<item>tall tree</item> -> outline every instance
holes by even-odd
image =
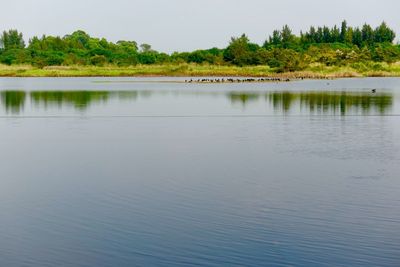
[[[323,29],[323,42],[326,43],[330,43],[332,42],[331,33],[330,29],[328,27],[324,26]]]
[[[372,45],[374,42],[374,32],[371,26],[367,24],[364,24],[362,28],[362,39],[364,44],[367,45]]]
[[[340,41],[344,43],[345,41],[348,28],[347,27],[347,22],[348,21],[344,20],[341,25],[340,37]]]
[[[362,33],[361,31],[358,27],[354,29],[353,34],[352,43],[357,46],[360,47],[361,47],[363,42],[362,37]]]
[[[278,30],[274,30],[272,36],[269,37],[269,42],[265,42],[267,43],[263,46],[266,47],[270,45],[275,46],[280,46],[282,43],[282,36],[280,31]]]
[[[230,62],[236,65],[242,66],[248,64],[251,59],[250,42],[248,38],[244,33],[241,37],[237,38],[232,37],[231,41],[229,45],[226,49],[223,56],[225,61]]]
[[[21,49],[25,48],[25,43],[23,38],[23,34],[18,32],[17,30],[11,30],[7,31],[2,32],[4,33],[0,36],[0,46],[6,50],[13,49]]]
[[[395,35],[394,31],[389,28],[385,22],[381,22],[383,23],[378,27],[375,29],[374,34],[374,41],[378,43],[382,43],[387,42],[392,43],[394,40],[396,35]]]
[[[317,41],[317,36],[315,27],[311,26],[310,29],[310,30],[308,34],[308,38],[310,43],[316,43]]]
[[[333,43],[340,42],[340,32],[339,28],[335,25],[333,29],[332,27],[331,34],[332,41]]]
[[[348,27],[346,31],[344,42],[344,43],[349,44],[353,44],[353,33],[354,31],[352,27]]]
[[[288,48],[292,45],[294,44],[295,40],[295,36],[292,32],[292,31],[288,25],[285,25],[282,30],[281,32],[282,40],[282,44],[283,48]]]
[[[317,43],[323,43],[323,29],[320,27],[318,27],[317,32],[317,37],[316,39]]]

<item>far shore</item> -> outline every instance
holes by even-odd
[[[0,65],[0,77],[194,77],[192,78],[201,77],[267,77],[283,79],[323,79],[373,77],[400,77],[400,63],[389,64],[381,64],[375,69],[346,66],[334,66],[314,65],[302,71],[278,73],[273,69],[266,66],[248,66],[244,67],[230,66],[206,65],[193,65],[189,64],[171,65],[140,65],[124,67],[114,66],[54,66],[39,68],[28,65]]]

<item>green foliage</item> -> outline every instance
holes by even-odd
[[[276,48],[272,50],[271,49],[270,54],[267,63],[271,68],[275,68],[277,72],[285,72],[298,71],[303,69],[306,67],[304,58],[301,54],[291,49],[277,48]]]
[[[239,37],[232,37],[228,46],[224,49],[214,48],[189,52],[175,52],[171,54],[161,53],[152,49],[151,45],[147,44],[138,45],[136,41],[126,41],[110,42],[103,38],[94,38],[81,29],[63,37],[51,36],[34,37],[29,40],[28,47],[25,47],[23,35],[16,30],[4,31],[0,37],[0,63],[9,65],[16,64],[28,64],[40,67],[64,65],[121,66],[150,65],[191,63],[203,65],[233,65],[241,67],[246,66],[261,65],[272,68],[277,72],[286,72],[303,70],[313,64],[321,64],[325,66],[345,66],[360,63],[356,66],[367,66],[362,62],[385,62],[390,64],[400,60],[400,46],[392,44],[397,34],[384,23],[375,28],[365,23],[361,28],[348,26],[347,22],[343,21],[340,26],[328,27],[317,27],[311,26],[309,30],[296,36],[287,24],[280,30],[274,30],[262,47],[257,44],[251,42],[245,34]]]
[[[25,48],[25,43],[23,39],[23,34],[18,32],[17,30],[11,30],[7,31],[4,31],[2,35],[0,37],[0,47],[6,50],[15,49],[21,49]]]
[[[341,25],[340,30],[336,25],[332,28],[327,27],[327,26],[315,28],[314,26],[310,27],[309,31],[305,33],[301,33],[299,39],[302,46],[307,47],[314,44],[327,43],[341,43],[351,45],[357,45],[358,47],[369,46],[373,46],[378,43],[386,43],[384,42],[392,43],[394,40],[396,35],[384,22],[374,30],[370,25],[366,24],[361,29],[357,27],[353,28],[348,26],[346,21],[343,21]],[[291,32],[289,28],[285,26],[282,31],[274,31],[273,35],[269,37],[269,41],[265,43],[264,47],[296,47],[296,38],[294,37],[290,38],[289,41],[283,37],[285,32],[287,34]]]
[[[103,55],[95,55],[90,58],[91,65],[92,64],[96,66],[104,66],[106,64],[107,60],[107,58]]]
[[[392,43],[396,36],[395,32],[388,27],[384,21],[379,27],[378,26],[374,32],[374,39],[375,43]]]
[[[142,44],[140,45],[141,51],[141,52],[146,53],[151,52],[153,51],[151,47],[151,45],[147,44]]]
[[[138,55],[139,62],[143,64],[155,64],[157,61],[157,54],[156,52],[148,51],[147,52],[143,52]]]
[[[290,46],[294,44],[296,40],[296,36],[292,34],[292,30],[290,29],[288,25],[285,25],[282,30],[281,32],[282,42],[282,47],[286,49],[286,48],[290,48]]]
[[[235,65],[241,66],[250,65],[256,65],[260,64],[259,60],[257,57],[257,53],[260,48],[257,44],[251,43],[248,38],[244,33],[241,37],[237,38],[233,37],[229,45],[223,53],[223,58],[225,61]]]
[[[400,57],[400,50],[398,46],[395,46],[385,43],[381,44],[377,44],[371,51],[373,61],[392,63],[397,61]]]
[[[9,50],[5,50],[0,53],[0,62],[7,65],[18,64],[24,64],[22,63],[30,62],[31,60],[30,53],[29,55],[28,51],[20,49],[7,49]]]
[[[186,60],[186,62],[191,63],[204,64],[202,63],[215,64],[221,64],[223,61],[223,55],[224,51],[220,49],[216,48],[211,48],[213,49],[205,50],[197,50],[186,55],[185,54]]]

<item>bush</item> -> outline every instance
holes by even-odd
[[[107,60],[107,58],[103,55],[94,55],[96,56],[92,56],[90,59],[91,64],[97,66],[104,66],[106,64]]]

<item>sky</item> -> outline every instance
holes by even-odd
[[[151,44],[153,49],[170,53],[174,51],[189,51],[214,47],[226,47],[231,37],[246,33],[252,41],[261,44],[265,41],[274,29],[280,29],[283,25],[288,24],[296,34],[302,30],[306,30],[312,25],[321,26],[325,25],[329,26],[338,25],[346,18],[349,25],[361,26],[365,22],[377,27],[382,21],[386,21],[396,32],[400,37],[400,17],[398,13],[400,6],[399,0],[278,0],[271,1],[267,0],[141,0],[21,0],[15,1],[3,0],[1,4],[0,30],[17,29],[22,32],[27,40],[33,36],[50,35],[63,36],[80,28],[95,37],[104,37],[111,41],[126,40],[134,40],[140,44],[145,43]]]

